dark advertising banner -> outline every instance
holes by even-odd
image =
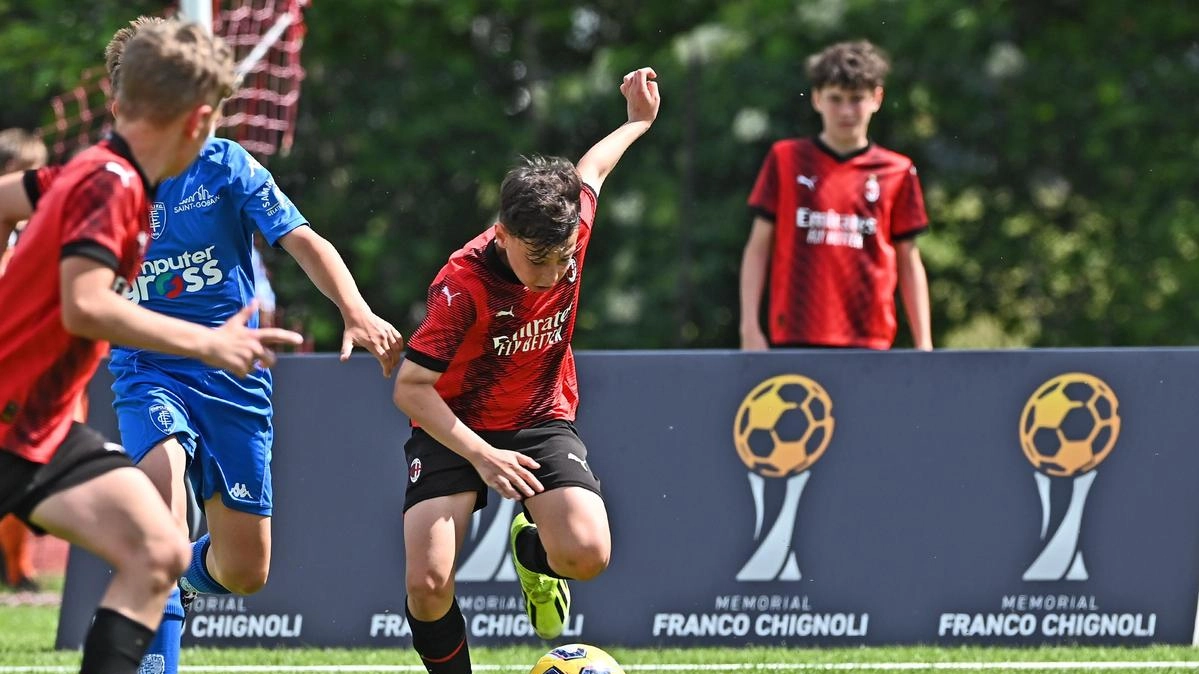
[[[573,584],[574,612],[562,640],[625,645],[987,643],[1192,643],[1199,590],[1199,458],[1194,383],[1199,377],[1199,350],[916,352],[664,352],[588,353],[578,356],[582,403],[578,425],[608,504],[614,539],[613,564],[595,581]],[[200,597],[186,625],[187,643],[213,645],[407,646],[410,640],[403,609],[402,499],[408,472],[401,447],[409,432],[372,360],[314,356],[283,358],[276,369],[275,553],[268,587],[252,597]],[[508,553],[507,531],[516,505],[492,495],[488,509],[478,513],[461,558],[456,587],[473,644],[534,643]],[[102,564],[73,551],[57,645],[77,648],[106,577]],[[106,377],[93,384],[93,412],[105,411]],[[96,426],[112,429],[111,416],[97,414]]]

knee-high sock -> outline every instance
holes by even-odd
[[[96,613],[92,624],[84,643],[81,674],[131,674],[135,671],[153,635],[150,628],[110,609],[100,608]]]
[[[468,674],[472,672],[467,642],[465,621],[455,600],[446,615],[436,620],[429,622],[420,621],[413,617],[405,602],[407,619],[412,633],[412,644],[429,674]]]
[[[206,566],[205,557],[210,545],[210,536],[206,534],[192,544],[192,559],[181,581],[184,588],[190,591],[209,594],[230,594],[231,592],[212,577]]]
[[[165,607],[162,621],[142,660],[137,674],[177,674],[178,670],[182,631],[185,616],[180,597],[180,590],[176,587],[169,596]]]

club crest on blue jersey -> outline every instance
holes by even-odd
[[[151,237],[154,241],[159,239],[166,227],[166,207],[164,202],[157,201],[152,204],[150,212],[150,225]]]
[[[170,433],[174,425],[174,420],[172,411],[165,405],[158,403],[149,407],[149,415],[153,423],[162,433],[166,434]]]

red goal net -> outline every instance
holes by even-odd
[[[303,11],[310,0],[214,0],[213,32],[225,39],[234,52],[242,84],[224,106],[218,135],[235,140],[259,158],[289,151],[294,138],[294,125],[304,72],[300,58],[305,30]],[[83,72],[77,87],[51,99],[54,121],[41,130],[55,161],[64,161],[77,151],[98,141],[111,127],[112,118],[107,105],[112,92],[104,67],[97,67]]]

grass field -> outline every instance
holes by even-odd
[[[795,648],[695,649],[607,649],[631,672],[879,672],[975,672],[1004,673],[1119,672],[1123,674],[1148,674],[1199,672],[1199,649],[1175,645],[1143,648],[1032,648],[1028,649],[907,647],[835,649]],[[414,655],[408,649],[196,649],[183,652],[183,672],[241,673],[258,672],[424,672]],[[0,674],[23,672],[77,672],[79,653],[53,650],[57,616],[56,606],[0,606]],[[544,649],[541,648],[472,649],[475,671],[525,674]]]

